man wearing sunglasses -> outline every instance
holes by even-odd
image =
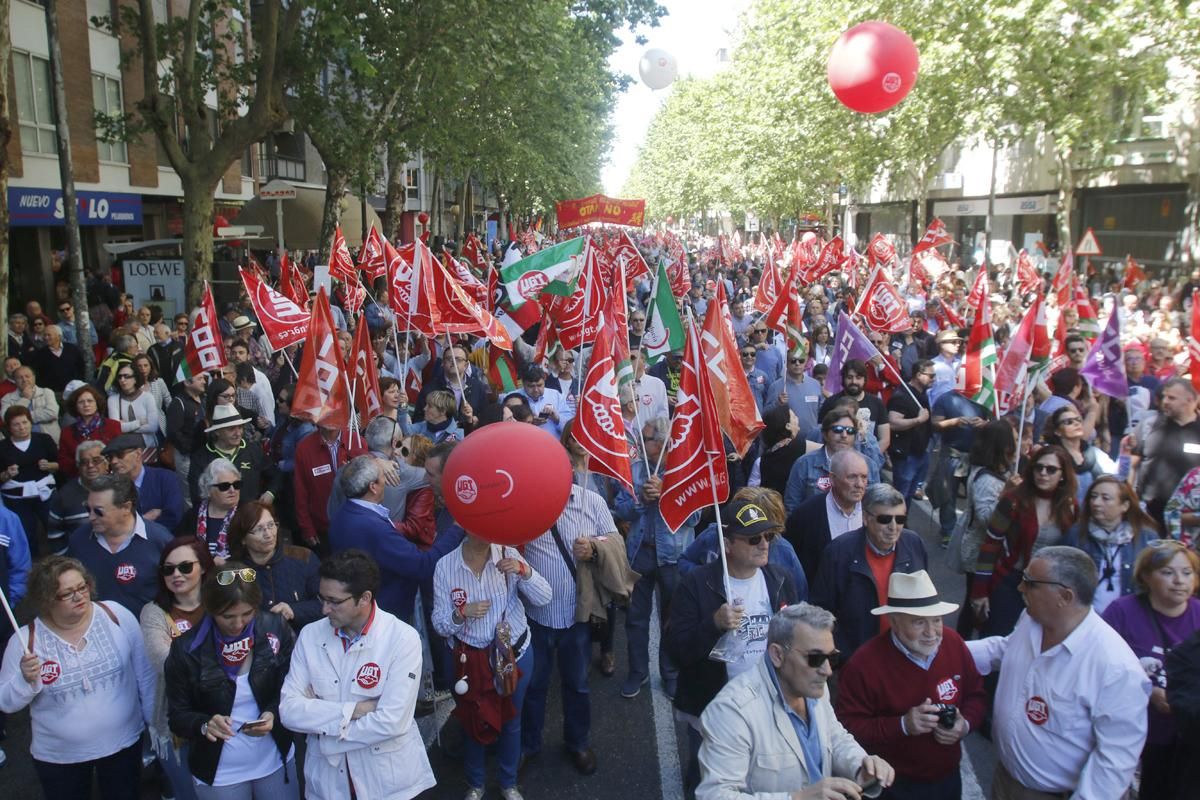
[[[875,615],[886,615],[891,627],[864,644],[840,672],[836,705],[838,717],[860,743],[875,750],[890,763],[896,765],[897,779],[888,797],[900,800],[961,800],[960,741],[982,723],[988,704],[983,682],[969,650],[956,632],[943,626],[943,616],[957,610],[957,604],[941,602],[931,577],[923,570],[911,574],[893,573],[889,579],[887,602],[871,612]]]
[[[169,531],[174,531],[182,519],[183,509],[182,493],[176,476],[169,470],[146,466],[143,461],[144,438],[138,434],[121,434],[103,448],[102,455],[107,458],[112,473],[126,476],[132,481],[137,491],[138,500],[137,509],[143,519],[157,522]]]
[[[812,589],[812,602],[833,612],[839,621],[834,637],[843,656],[849,658],[863,643],[890,627],[889,620],[872,615],[872,610],[886,601],[890,576],[895,572],[910,573],[927,568],[927,552],[919,534],[905,527],[907,520],[906,505],[902,494],[889,484],[875,483],[868,488],[863,500],[863,528],[836,538],[824,549]]]
[[[752,670],[766,652],[767,625],[774,611],[799,599],[789,574],[782,568],[768,563],[771,540],[780,533],[780,526],[772,522],[760,506],[745,500],[733,500],[723,510],[725,552],[731,597],[727,597],[720,558],[683,575],[672,600],[666,634],[666,648],[680,671],[674,705],[689,721],[688,740],[691,757],[685,776],[685,789],[692,790],[698,785],[700,776],[698,756],[701,740],[699,716],[726,683],[739,674]],[[733,630],[744,645],[739,658],[731,664],[708,657],[724,634]]]
[[[90,482],[87,500],[88,520],[70,535],[66,554],[80,560],[95,578],[97,591],[93,599],[116,601],[137,615],[145,604],[153,600],[158,590],[158,567],[162,550],[171,542],[172,534],[157,522],[144,519],[137,511],[137,491],[130,479],[123,475],[100,475]]]
[[[1097,567],[1089,554],[1074,547],[1051,546],[1040,549],[1024,570],[1020,588],[1027,610],[1011,634],[966,643],[982,675],[1001,670],[993,705],[992,740],[999,757],[993,779],[993,797],[1010,798],[1120,798],[1130,786],[1148,731],[1147,707],[1152,685],[1130,646],[1091,607],[1098,581]]]
[[[767,408],[779,405],[787,405],[797,417],[800,432],[806,432],[817,426],[820,417],[818,413],[823,397],[821,385],[805,372],[806,356],[798,353],[791,353],[787,358],[786,375],[772,382],[766,393]]]
[[[756,349],[757,353],[755,366],[772,380],[784,377],[785,357],[783,351],[773,343],[773,334],[762,319],[748,329],[748,344]]]
[[[894,782],[895,771],[883,757],[870,755],[835,716],[825,687],[840,656],[834,645],[834,615],[822,608],[803,602],[782,609],[770,620],[765,657],[758,658],[751,669],[730,680],[703,713],[701,720],[705,738],[699,754],[705,777],[696,794],[700,799],[735,796],[854,799],[877,796]]]
[[[739,359],[760,413],[768,408],[768,391],[770,382],[765,374],[755,366],[757,351],[750,345],[740,345],[739,350]]]

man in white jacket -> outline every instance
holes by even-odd
[[[341,800],[352,796],[359,800],[407,800],[436,784],[414,716],[422,671],[421,641],[415,630],[374,603],[380,579],[378,567],[368,554],[352,549],[336,554],[320,566],[319,596],[327,622],[317,621],[303,628],[292,654],[291,667],[282,691],[280,713],[282,722],[292,731],[309,734],[305,766],[306,796],[312,800]]]
[[[701,715],[703,742],[699,752],[702,779],[696,793],[697,800],[795,800],[876,797],[894,781],[894,769],[880,757],[868,755],[836,718],[825,688],[838,656],[833,637],[834,615],[823,609],[804,602],[781,609],[769,622],[767,654],[756,667],[731,679]]]

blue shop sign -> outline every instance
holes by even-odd
[[[76,191],[80,226],[121,225],[142,225],[142,196],[135,194],[82,191]],[[50,189],[9,187],[8,192],[10,227],[47,226],[64,226],[63,198],[60,190]]]

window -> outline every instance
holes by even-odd
[[[113,17],[113,10],[111,0],[87,0],[86,7],[89,25],[92,25],[92,20],[97,18],[101,20]]]
[[[121,98],[121,84],[119,80],[105,75],[92,74],[92,82],[94,107],[97,113],[113,118],[118,118],[124,114]],[[97,145],[99,161],[106,162],[127,163],[127,150],[125,142],[119,140],[107,138],[103,130],[97,129]]]
[[[57,150],[57,140],[51,93],[51,85],[48,60],[26,53],[14,50],[12,54],[14,80],[16,87],[18,116],[22,150],[29,153],[55,154]]]
[[[153,12],[156,24],[166,24],[170,19],[169,8],[167,0],[153,0],[152,5]]]
[[[406,168],[406,197],[410,200],[419,201],[419,169],[415,168]]]

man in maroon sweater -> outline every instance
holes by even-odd
[[[898,800],[959,800],[962,791],[959,767],[961,752],[959,741],[982,722],[987,705],[983,681],[963,640],[952,628],[943,628],[942,616],[957,609],[955,604],[940,602],[932,580],[924,570],[909,574],[893,573],[889,580],[887,604],[871,611],[876,615],[888,614],[891,627],[861,646],[841,671],[836,705],[837,717],[864,748],[877,753],[896,768],[896,782],[882,797]]]

